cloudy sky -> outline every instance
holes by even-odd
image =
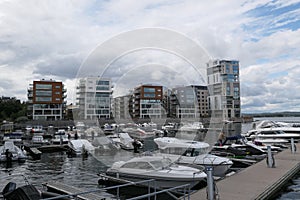
[[[300,1],[294,0],[280,0],[276,1],[262,0],[228,0],[224,1],[192,0],[163,0],[157,1],[147,0],[55,0],[3,0],[0,3],[0,96],[12,96],[26,101],[27,89],[31,81],[45,78],[63,81],[68,91],[68,105],[74,98],[75,79],[80,68],[94,50],[113,37],[122,33],[138,29],[153,27],[158,27],[174,31],[186,36],[202,47],[211,58],[240,60],[240,73],[242,104],[242,112],[246,113],[253,112],[300,111]],[[124,56],[111,64],[111,68],[106,72],[108,76],[117,81],[116,90],[130,80],[146,83],[145,79],[135,79],[134,74],[147,73],[152,79],[147,82],[166,79],[189,81],[195,85],[200,78],[194,78],[193,68],[171,53],[145,49]],[[114,79],[117,74],[121,74],[118,79]],[[181,74],[185,74],[178,78],[173,78]]]

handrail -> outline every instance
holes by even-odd
[[[189,189],[190,184],[185,184],[183,185],[177,186],[175,187],[162,190],[156,192],[150,193],[144,195],[140,195],[140,196],[127,199],[128,200],[136,200],[141,199],[146,197],[150,197],[161,193],[172,191],[176,189],[182,188],[186,188],[187,186]]]
[[[120,185],[114,186],[98,189],[81,192],[75,193],[74,194],[60,195],[59,196],[42,199],[43,200],[53,200],[62,198],[67,197],[73,197],[71,198],[77,197],[80,195],[97,192],[104,192],[108,190],[117,188],[118,189],[122,187],[144,183],[148,182],[149,183],[155,181],[154,179],[148,179],[150,180],[146,180],[140,181],[127,183]],[[150,198],[149,197],[166,192],[168,193],[169,192],[177,189],[184,188],[184,192],[185,191],[183,196],[185,199],[186,195],[186,188],[188,188],[188,198],[189,200],[190,188],[190,184],[185,184],[183,185],[178,186],[171,188],[166,189],[158,191],[157,191],[143,195],[142,195],[128,199],[129,200],[136,200],[141,199],[146,197]],[[117,197],[118,199],[118,196]]]
[[[98,189],[81,192],[75,193],[74,194],[60,195],[56,197],[52,197],[44,199],[41,200],[53,200],[58,199],[64,197],[76,197],[80,195],[91,193],[98,192],[104,192],[111,189],[119,188],[128,186],[133,185],[140,184],[142,183],[156,181],[153,179],[148,179],[150,180],[145,180],[136,182],[132,182],[120,185],[114,186]]]

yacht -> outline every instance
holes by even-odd
[[[26,158],[27,158],[23,151],[20,148],[15,145],[13,141],[5,141],[4,145],[2,146],[0,146],[0,162],[5,162],[7,161],[7,157],[6,153],[7,149],[12,155],[11,159],[12,161],[25,162]]]
[[[155,179],[155,188],[165,189],[187,184],[190,184],[190,188],[194,187],[199,183],[206,180],[207,174],[201,170],[195,168],[174,164],[171,159],[165,157],[159,156],[142,156],[140,157],[135,157],[127,161],[118,161],[113,164],[111,168],[106,171],[106,175],[115,177],[123,179],[130,181],[137,181]],[[145,184],[146,185],[150,184],[147,181]]]
[[[278,122],[267,120],[263,120],[261,121],[255,122],[252,124],[253,130],[249,131],[251,132],[249,133],[257,131],[259,133],[263,133],[267,132],[268,133],[277,132],[277,131],[281,133],[283,132],[287,134],[297,134],[300,138],[300,127],[293,126],[292,124],[286,123]]]
[[[198,168],[203,168],[207,166],[213,166],[213,175],[216,176],[221,176],[219,177],[225,176],[226,173],[232,165],[234,163],[230,159],[223,157],[216,156],[208,153],[209,149],[209,145],[208,143],[190,140],[187,140],[170,137],[163,137],[159,138],[155,138],[154,141],[158,146],[160,153],[161,154],[170,158],[174,162],[185,165]]]
[[[257,129],[248,131],[244,136],[248,138],[253,140],[254,139],[260,138],[261,139],[280,139],[284,139],[290,141],[292,137],[293,138],[297,140],[299,140],[300,138],[300,134],[296,133],[288,133],[284,131],[280,130],[276,130],[267,128],[268,129]]]

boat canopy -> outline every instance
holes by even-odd
[[[159,138],[155,138],[154,141],[158,146],[159,149],[174,148],[183,148],[188,149],[186,148],[204,149],[208,149],[210,145],[208,143],[204,142],[189,140],[180,139],[176,138],[168,137],[163,137]]]

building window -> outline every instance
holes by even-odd
[[[62,87],[60,85],[56,85],[55,87],[56,89],[60,89]]]
[[[34,88],[38,89],[51,90],[52,89],[52,85],[50,84],[38,84],[34,85],[37,86]]]
[[[51,91],[47,90],[36,90],[35,94],[37,95],[35,96],[52,96],[52,91],[50,90]]]
[[[52,101],[52,97],[37,97],[36,96],[35,101],[40,102],[51,102]]]
[[[103,81],[99,80],[101,81],[97,81],[97,85],[109,85],[109,81]]]
[[[155,94],[153,93],[144,93],[144,97],[151,98],[155,98]]]
[[[96,90],[109,90],[109,86],[96,86]]]
[[[149,92],[154,93],[155,92],[155,88],[144,88],[144,90],[143,88],[144,92]]]

